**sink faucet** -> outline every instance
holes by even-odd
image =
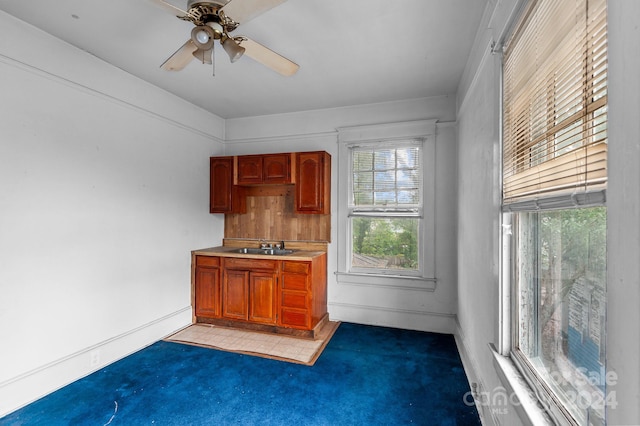
[[[263,249],[269,249],[273,248],[273,244],[271,243],[267,243],[266,240],[262,239],[260,239],[260,248]]]

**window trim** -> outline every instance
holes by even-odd
[[[337,253],[338,257],[336,277],[338,282],[365,285],[403,287],[413,289],[435,290],[435,136],[436,120],[418,120],[412,121],[337,128],[339,145],[338,168],[338,230]],[[349,256],[351,252],[350,223],[349,185],[351,181],[350,172],[350,147],[359,144],[391,144],[410,140],[422,140],[423,210],[419,242],[422,270],[419,274],[400,274],[396,271],[388,272],[351,270]]]

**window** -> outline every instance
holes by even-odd
[[[520,212],[515,215],[515,242],[514,246],[516,295],[518,295],[514,312],[517,334],[514,338],[516,355],[520,360],[519,364],[527,376],[532,376],[549,396],[544,405],[558,403],[579,424],[604,424],[604,405],[614,402],[606,396],[605,350],[606,274],[606,207],[592,207],[533,212]]]
[[[392,272],[398,274],[410,273],[419,274],[421,270],[420,252],[418,237],[421,228],[422,200],[421,141],[395,142],[391,147],[378,144],[366,146],[354,146],[350,149],[351,177],[349,214],[351,241],[351,271],[375,271],[379,273]]]
[[[395,285],[429,289],[434,289],[433,267],[434,261],[434,185],[435,141],[432,136],[435,129],[435,120],[423,120],[414,122],[386,124],[339,129],[340,148],[339,157],[339,214],[341,218],[338,222],[338,280],[369,285]]]
[[[512,225],[510,269],[511,295],[511,357],[532,386],[549,415],[562,424],[600,425],[605,423],[605,407],[615,403],[607,393],[605,321],[606,317],[606,212],[607,152],[607,61],[606,0],[577,0],[568,2],[553,0],[530,0],[506,47],[503,65],[504,88],[503,99],[503,209],[505,222]]]

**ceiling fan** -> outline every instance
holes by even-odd
[[[235,36],[230,35],[241,23],[245,23],[272,8],[287,0],[188,0],[186,12],[163,0],[150,0],[154,3],[162,7],[182,20],[194,23],[190,38],[171,56],[161,65],[162,69],[172,71],[182,70],[194,58],[213,66],[214,58],[213,54],[215,41],[218,40],[229,57],[232,63],[236,61],[244,54],[271,69],[285,76],[290,76],[296,73],[299,66],[293,62],[245,36]]]

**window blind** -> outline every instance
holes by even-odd
[[[607,179],[607,47],[606,0],[531,0],[506,47],[503,66],[503,120],[503,204],[566,194],[573,195],[605,188]]]
[[[394,212],[399,213],[418,212],[422,202],[422,176],[420,152],[420,147],[415,145],[403,146],[355,146],[351,147],[352,163],[352,181],[350,208],[351,213],[359,212],[363,214],[367,212]]]

